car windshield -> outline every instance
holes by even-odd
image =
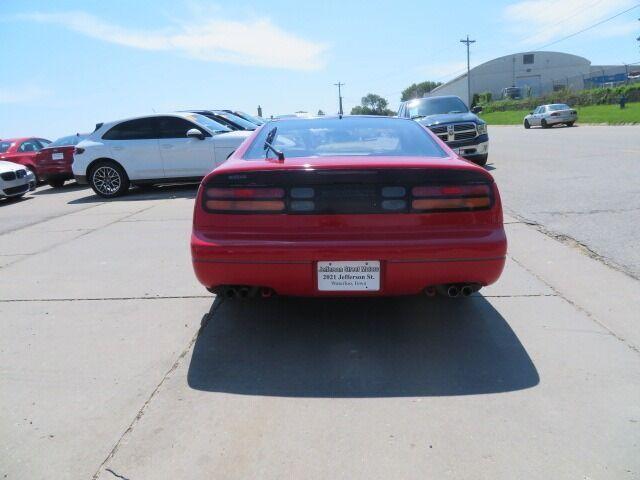
[[[465,113],[469,111],[462,100],[456,97],[433,97],[431,98],[425,98],[411,101],[407,103],[407,108],[410,118],[414,118],[440,114],[461,113]]]
[[[214,133],[227,132],[233,131],[232,130],[218,122],[210,118],[200,114],[192,113],[185,116],[192,121]]]
[[[49,144],[48,147],[72,146],[76,145],[81,141],[85,139],[88,135],[84,135],[76,134],[78,135],[73,135],[60,138]]]
[[[552,105],[548,105],[548,110],[550,111],[567,110],[571,108],[567,105],[565,104],[550,104]]]
[[[435,141],[418,123],[400,119],[352,116],[354,117],[280,120],[266,123],[244,156],[245,159],[258,159],[273,156],[273,152],[264,148],[268,135],[274,135],[271,144],[278,150],[284,153],[285,158],[336,156],[417,156],[446,157],[445,153]]]
[[[264,120],[262,120],[256,117],[241,111],[236,111],[235,114],[259,126],[265,123]]]
[[[1,142],[0,143],[0,153],[4,153],[8,151],[8,150],[11,146],[13,142],[9,141],[3,141]]]
[[[246,120],[242,118],[228,112],[223,111],[219,111],[215,110],[214,113],[238,125],[247,130],[256,130],[257,125]]]

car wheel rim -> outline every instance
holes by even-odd
[[[95,171],[93,177],[93,183],[97,191],[106,195],[112,195],[118,191],[121,185],[121,178],[119,172],[112,167],[106,166],[102,166]]]

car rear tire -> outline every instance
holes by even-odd
[[[541,123],[541,127],[547,129],[545,128],[549,128],[549,126],[545,119],[542,119]]]
[[[46,183],[48,183],[48,185],[55,189],[62,188],[65,182],[65,180],[50,180]]]
[[[128,191],[130,184],[127,174],[124,170],[118,163],[111,161],[100,161],[92,167],[89,177],[89,183],[91,187],[98,196],[105,198],[113,198],[124,195]]]
[[[474,163],[480,166],[482,166],[486,165],[488,158],[488,154],[483,154],[485,155],[480,155],[473,158],[472,161]]]
[[[524,127],[525,129],[529,129],[531,125],[530,124],[528,121],[528,120],[525,119],[524,122]]]

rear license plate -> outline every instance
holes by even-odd
[[[64,158],[64,154],[62,153],[52,153],[52,160],[63,160]]]
[[[317,263],[317,269],[318,291],[378,291],[380,288],[380,261],[324,261]]]

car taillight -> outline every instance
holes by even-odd
[[[451,210],[468,210],[485,209],[491,207],[492,203],[492,196],[491,187],[486,184],[475,184],[471,185],[453,185],[431,186],[421,186],[413,187],[411,192],[413,198],[411,204],[412,210],[421,212]]]
[[[269,213],[281,212],[285,210],[284,189],[280,188],[254,187],[241,187],[237,188],[215,187],[207,187],[204,193],[204,208],[210,211],[219,213],[226,212],[243,212],[248,213],[252,212]]]
[[[80,154],[84,153],[85,149],[81,147],[75,147],[73,153],[76,154]]]

